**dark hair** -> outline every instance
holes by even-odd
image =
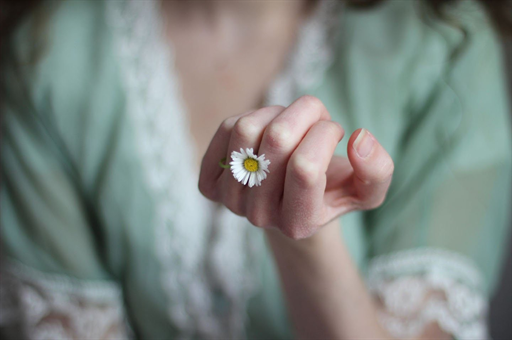
[[[0,0],[0,51],[4,50],[6,40],[11,33],[24,18],[41,4],[44,0]],[[499,33],[512,36],[512,0],[474,0],[481,4],[491,19],[493,24]],[[445,9],[448,6],[464,0],[422,0],[426,7],[433,15],[441,20],[448,20]],[[369,8],[389,0],[339,0],[346,2],[350,7],[359,8]],[[308,0],[315,3],[318,0]]]
[[[484,8],[491,20],[493,25],[499,33],[505,36],[512,36],[512,0],[474,0],[477,2]],[[422,0],[423,3],[428,11],[440,20],[451,21],[447,16],[446,9],[449,6],[465,0]],[[341,0],[346,2],[349,6],[357,8],[369,8],[389,0]]]
[[[14,0],[0,0],[0,43],[2,47],[3,47],[7,38],[20,22],[42,2],[41,0],[22,0],[18,1]]]

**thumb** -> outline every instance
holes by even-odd
[[[372,209],[381,205],[384,201],[391,182],[394,169],[394,162],[388,153],[372,134],[368,130],[364,129],[355,130],[348,141],[347,152],[349,160],[354,170],[353,179],[358,201],[362,205],[361,209]]]

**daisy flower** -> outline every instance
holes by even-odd
[[[230,163],[233,175],[237,181],[243,183],[243,186],[247,184],[251,187],[255,186],[260,186],[262,181],[267,177],[267,173],[269,173],[268,166],[271,162],[269,160],[265,160],[265,155],[258,156],[254,155],[252,147],[244,150],[241,147],[240,152],[233,151],[231,155],[232,160]]]

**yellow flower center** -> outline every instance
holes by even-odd
[[[252,158],[247,158],[244,162],[244,166],[247,171],[251,172],[255,172],[258,170],[259,166],[258,161]]]

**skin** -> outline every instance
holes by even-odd
[[[180,78],[180,85],[189,118],[191,133],[196,146],[195,159],[196,168],[199,172],[200,162],[216,129],[224,119],[261,107],[268,88],[281,69],[288,53],[295,43],[298,29],[307,12],[302,1],[214,1],[210,2],[178,1],[163,1],[164,12],[167,17],[167,36],[174,49],[175,59],[175,68]]]
[[[335,148],[344,135],[344,130],[338,123],[331,121],[330,115],[320,100],[311,96],[303,96],[286,108],[278,106],[264,108],[225,120],[213,138],[203,160],[199,182],[200,191],[208,198],[222,203],[237,215],[246,216],[253,225],[267,229],[278,229],[289,238],[297,240],[309,237],[335,218],[350,211],[375,208],[383,202],[393,174],[393,160],[371,134],[367,133],[370,142],[374,142],[374,150],[364,159],[357,157],[353,144],[361,129],[355,131],[349,141],[348,160],[334,155]],[[218,167],[218,160],[229,155],[229,150],[238,150],[242,147],[253,147],[257,154],[265,154],[272,162],[269,167],[271,174],[261,187],[249,188],[237,182],[230,172]]]
[[[224,205],[234,213],[247,218],[252,224],[263,229],[276,261],[289,312],[297,337],[303,339],[346,339],[363,338],[384,339],[391,338],[377,321],[376,314],[381,306],[367,291],[344,243],[338,217],[352,211],[374,209],[382,204],[392,179],[394,164],[390,156],[370,132],[365,133],[371,147],[364,158],[355,150],[364,143],[356,140],[362,129],[352,132],[348,143],[347,158],[334,155],[335,147],[345,134],[343,127],[333,121],[322,102],[313,96],[301,97],[289,106],[261,107],[264,93],[281,68],[287,54],[294,44],[298,27],[307,15],[307,10],[302,1],[264,2],[209,2],[207,7],[199,6],[194,2],[164,1],[168,22],[167,33],[176,55],[176,65],[195,143],[199,172],[199,189],[206,198]],[[218,161],[241,148],[254,148],[256,155],[265,154],[271,161],[269,174],[260,187],[249,188],[236,181],[229,169],[219,168]],[[450,339],[433,323],[418,339]]]
[[[382,307],[368,293],[344,244],[338,217],[351,211],[373,209],[382,204],[392,179],[394,168],[393,159],[368,130],[357,140],[363,129],[353,131],[348,143],[347,158],[334,155],[335,148],[345,133],[341,125],[332,121],[324,105],[315,97],[303,96],[287,107],[276,106],[264,108],[226,119],[219,127],[203,157],[199,181],[199,190],[209,199],[223,204],[237,215],[244,216],[254,225],[264,229],[278,267],[289,311],[298,339],[346,339],[361,338],[388,339],[392,338],[380,325],[376,317],[377,310]],[[250,188],[236,181],[229,170],[219,167],[218,161],[241,147],[252,147],[258,155],[263,154],[272,161],[269,175],[262,186]],[[450,339],[435,325],[428,326],[418,339]]]

